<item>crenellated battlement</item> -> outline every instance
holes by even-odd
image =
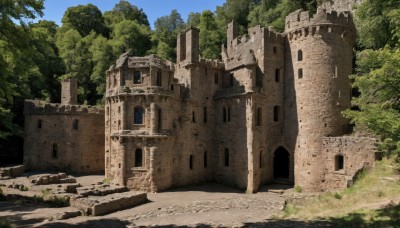
[[[349,30],[353,33],[355,33],[355,28],[353,22],[353,18],[351,12],[347,11],[337,12],[338,11],[328,10],[323,7],[319,7],[316,13],[311,18],[308,11],[303,11],[299,10],[295,11],[287,16],[285,20],[285,33],[291,33],[297,30],[300,30],[308,27],[327,26],[342,27],[347,30]]]
[[[104,115],[104,108],[95,106],[77,105],[64,105],[57,103],[49,103],[45,101],[37,100],[25,100],[24,109],[24,115]]]

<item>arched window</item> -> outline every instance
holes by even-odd
[[[73,122],[73,128],[74,130],[78,130],[78,126],[79,122],[76,118]]]
[[[302,61],[303,59],[303,53],[301,49],[299,51],[298,49],[297,58],[298,56],[298,61]]]
[[[280,112],[279,108],[280,110],[279,106],[274,106],[273,115],[273,120],[276,122],[280,121],[279,120],[279,110]]]
[[[190,155],[189,160],[189,167],[191,171],[193,168],[193,155]]]
[[[205,151],[204,154],[204,167],[206,168],[208,165],[208,160],[207,151]]]
[[[344,168],[344,156],[342,155],[336,155],[335,158],[335,171],[343,170]]]
[[[227,111],[225,107],[223,107],[223,122],[226,122],[227,120]]]
[[[224,166],[229,167],[230,163],[230,159],[229,155],[230,157],[229,149],[227,148],[225,148],[224,153]]]
[[[303,77],[303,69],[301,68],[299,69],[298,70],[298,79],[302,79]]]
[[[257,111],[256,116],[257,114],[256,119],[256,124],[257,126],[261,126],[262,124],[262,108],[258,108]]]
[[[144,109],[141,107],[135,107],[134,110],[134,124],[143,124],[144,116]]]
[[[142,167],[143,165],[143,152],[141,148],[137,148],[135,151],[135,167]]]
[[[52,158],[57,159],[58,157],[58,146],[55,142],[52,146]]]

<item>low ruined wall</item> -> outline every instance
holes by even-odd
[[[25,170],[25,166],[23,165],[16,165],[18,166],[13,166],[0,168],[0,177],[15,177],[21,175]]]
[[[79,209],[83,211],[87,215],[91,215],[96,216],[108,214],[117,211],[124,209],[142,204],[147,202],[147,193],[137,192],[125,192],[127,193],[122,193],[109,195],[104,197],[95,197],[75,198],[71,198],[70,203],[71,206]]]
[[[377,140],[373,138],[365,137],[353,137],[346,136],[342,137],[323,137],[323,159],[325,162],[325,179],[323,180],[323,184],[327,190],[342,189],[351,186],[353,183],[353,179],[358,172],[364,169],[373,167],[377,150],[376,146]],[[343,168],[339,167],[338,161],[338,156],[343,156]]]

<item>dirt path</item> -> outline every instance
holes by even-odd
[[[151,202],[137,207],[103,216],[93,217],[88,217],[82,216],[66,220],[52,221],[45,221],[52,215],[68,208],[40,208],[33,206],[16,206],[9,203],[11,202],[0,203],[0,217],[6,216],[21,227],[28,227],[32,226],[39,227],[69,227],[73,226],[96,227],[118,227],[155,226],[180,226],[187,225],[192,226],[196,225],[219,226],[241,226],[247,223],[253,223],[262,222],[281,210],[284,205],[284,199],[279,195],[266,192],[262,192],[255,194],[244,194],[233,188],[217,184],[208,184],[199,186],[182,188],[160,193],[149,193],[148,197]]]

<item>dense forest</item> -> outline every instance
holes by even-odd
[[[105,72],[120,55],[127,52],[139,56],[154,54],[174,62],[176,57],[176,35],[191,25],[200,29],[200,51],[203,58],[220,58],[220,46],[226,42],[226,25],[233,20],[240,24],[242,34],[247,28],[258,24],[267,27],[272,27],[277,31],[283,31],[285,15],[300,8],[314,12],[319,4],[326,0],[228,0],[213,12],[208,10],[198,13],[190,13],[186,22],[176,10],[156,20],[152,30],[145,12],[141,9],[125,0],[121,0],[111,11],[101,12],[94,4],[82,5],[68,8],[64,14],[61,27],[52,21],[42,20],[36,23],[26,23],[43,14],[43,0],[3,0],[0,4],[0,151],[10,155],[15,160],[5,161],[2,157],[0,162],[21,162],[23,131],[23,100],[36,98],[53,102],[60,102],[60,80],[67,78],[77,78],[79,86],[79,102],[89,105],[101,105],[103,100]],[[371,133],[382,139],[382,147],[390,153],[400,153],[400,4],[399,0],[365,0],[356,8],[355,21],[358,32],[357,52],[352,80],[357,96],[354,100],[354,107],[344,113],[355,125],[358,130]]]

